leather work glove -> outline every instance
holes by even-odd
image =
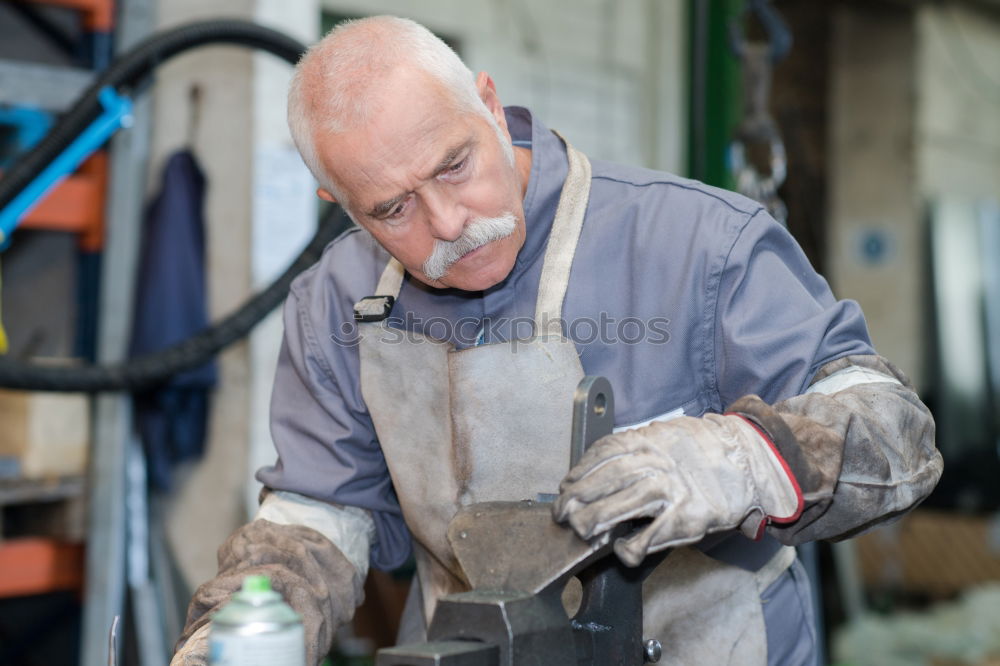
[[[170,666],[201,666],[207,664],[209,653],[208,635],[210,618],[240,588],[245,577],[254,574],[268,575],[273,586],[302,618],[306,642],[306,664],[317,665],[329,651],[337,628],[349,620],[363,596],[362,583],[355,574],[355,568],[332,542],[317,531],[301,525],[282,525],[262,519],[257,519],[236,530],[218,550],[219,574],[199,587],[189,606],[186,626],[178,643]]]
[[[709,414],[701,418],[684,417],[606,436],[595,443],[564,479],[552,511],[557,522],[568,522],[580,538],[589,539],[631,519],[652,518],[652,522],[630,537],[618,539],[613,546],[617,555],[628,566],[638,566],[648,553],[697,542],[710,533],[739,527],[748,538],[760,538],[768,521],[793,522],[802,512],[803,500],[799,485],[783,459],[763,433],[741,416]]]
[[[190,635],[184,644],[175,654],[171,661],[169,666],[208,666],[210,653],[209,638],[210,624],[206,622],[199,627],[197,631]]]

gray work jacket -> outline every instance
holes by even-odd
[[[736,194],[662,172],[594,161],[590,199],[563,310],[566,334],[576,343],[585,374],[607,376],[615,389],[617,426],[635,425],[669,413],[697,416],[723,410],[742,395],[756,394],[769,404],[802,393],[820,366],[847,355],[874,354],[860,308],[852,301],[836,301],[825,280],[814,271],[797,243],[759,204]],[[410,555],[410,540],[359,385],[359,360],[352,305],[372,293],[389,256],[367,232],[356,228],[328,245],[319,263],[295,279],[284,309],[285,332],[272,395],[271,429],[279,460],[256,475],[268,487],[370,510],[377,529],[371,562],[379,568],[395,568]],[[436,290],[407,279],[392,312],[393,325],[451,341],[460,347],[530,336],[542,258],[567,166],[564,144],[524,108],[506,109],[514,144],[532,148],[532,168],[525,197],[526,241],[508,278],[482,293]]]

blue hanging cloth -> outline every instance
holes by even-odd
[[[191,150],[183,149],[172,155],[165,165],[160,191],[147,208],[140,260],[130,355],[134,357],[153,352],[181,341],[205,328],[209,324],[206,291],[205,246],[203,213],[206,179]],[[135,395],[135,410],[137,427],[145,449],[151,485],[161,490],[169,490],[172,468],[175,463],[200,456],[204,448],[208,421],[210,392],[218,379],[215,363],[211,362],[175,376],[165,385]]]

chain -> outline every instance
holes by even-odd
[[[769,37],[767,42],[748,42],[744,37],[738,21],[730,23],[730,47],[742,63],[744,99],[743,117],[728,148],[728,166],[735,179],[737,191],[763,204],[774,218],[785,226],[787,219],[787,209],[777,191],[784,182],[787,174],[786,152],[779,130],[768,108],[771,86],[773,64],[785,56],[791,45],[791,36],[782,20],[766,0],[748,0],[743,15],[753,11],[763,25]]]

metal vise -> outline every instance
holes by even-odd
[[[659,661],[661,646],[656,640],[642,640],[642,582],[667,554],[649,558],[634,570],[621,564],[610,549],[614,539],[628,531],[627,525],[587,542],[551,519],[551,497],[519,502],[495,502],[472,505],[461,510],[450,523],[448,538],[473,590],[441,598],[428,629],[428,642],[379,650],[375,666],[635,666]],[[611,385],[604,377],[586,377],[575,393],[571,464],[575,464],[587,446],[612,431],[614,406]],[[563,607],[563,592],[574,576],[583,587],[579,607],[571,618]]]

